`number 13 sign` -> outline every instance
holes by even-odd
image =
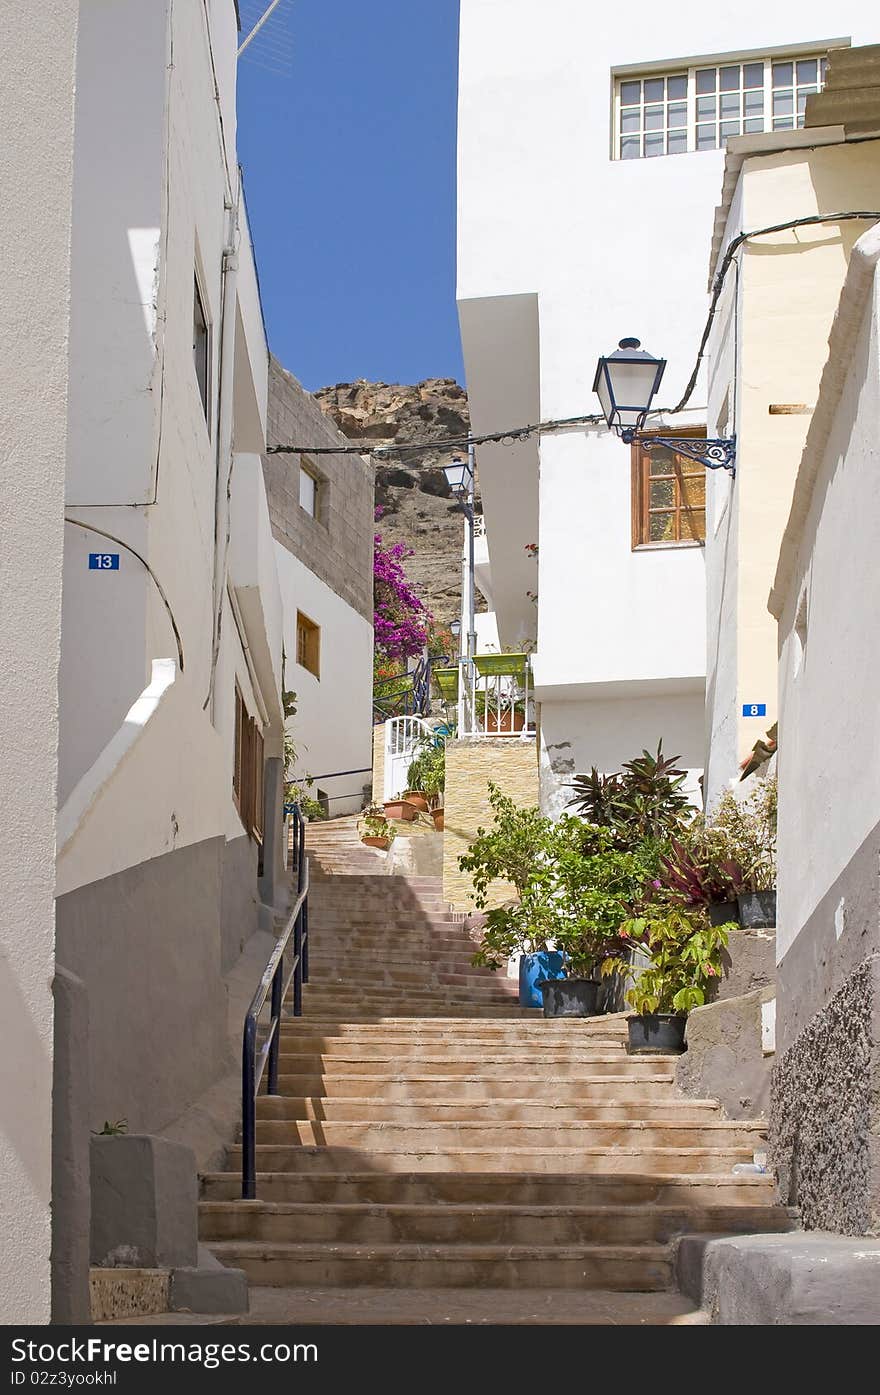
[[[119,553],[89,553],[89,570],[119,570]]]

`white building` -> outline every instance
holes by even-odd
[[[880,597],[878,443],[880,424],[880,222],[856,242],[841,293],[812,419],[797,473],[771,599],[772,614],[779,619],[780,789],[779,819],[778,1044],[780,1059],[774,1082],[773,1143],[786,1197],[800,1207],[806,1227],[875,1235],[880,1211],[876,1075],[880,1044],[877,1004],[880,987],[880,907],[877,872],[880,849],[880,759],[875,716],[879,671],[874,622]],[[875,111],[880,117],[880,82],[875,89]],[[880,47],[874,65],[880,79]]]
[[[265,441],[268,356],[235,149],[236,9],[231,0],[200,6],[124,2],[114,6],[84,4],[79,25],[73,217],[69,411],[58,799],[57,960],[84,981],[91,1008],[89,1043],[92,1125],[125,1115],[134,1130],[161,1131],[215,1080],[227,1053],[223,977],[258,924],[259,899],[272,900],[280,845],[280,804],[282,612],[260,460]],[[275,759],[275,783],[263,791],[264,758]]]
[[[285,689],[295,693],[296,714],[287,721],[297,755],[290,774],[308,796],[321,802],[332,817],[362,809],[364,787],[369,786],[372,753],[374,471],[368,459],[357,454],[325,454],[277,453],[264,457],[263,466],[284,614]],[[270,440],[274,445],[299,444],[325,450],[351,445],[297,380],[272,357],[270,361],[268,419]]]
[[[575,0],[462,0],[460,53],[458,295],[473,432],[479,434],[599,411],[591,386],[597,360],[630,334],[669,364],[656,406],[678,406],[694,366],[708,308],[703,271],[727,137],[741,132],[798,125],[805,95],[822,81],[821,59],[837,43],[825,7],[818,4],[742,5],[726,11],[689,3],[598,11]],[[479,475],[501,649],[518,649],[534,641],[535,694],[540,704],[542,800],[548,810],[564,806],[568,778],[594,764],[607,771],[658,740],[692,772],[692,788],[704,764],[706,656],[703,471],[685,464],[677,472],[669,455],[630,450],[598,424],[479,449]],[[707,388],[702,373],[683,410],[654,418],[651,426],[705,433]],[[539,543],[537,568],[529,550]]]
[[[65,1078],[52,1073],[56,1052],[53,1036],[55,786],[58,736],[57,672],[60,635],[70,287],[70,222],[73,163],[73,105],[77,0],[49,0],[36,11],[17,6],[4,13],[0,120],[7,135],[0,149],[0,175],[5,193],[3,244],[7,281],[0,311],[0,425],[4,542],[0,558],[3,605],[0,626],[0,768],[4,813],[0,838],[0,873],[4,890],[4,913],[0,920],[0,1010],[3,1022],[3,1065],[0,1074],[0,1311],[6,1324],[46,1323],[50,1316],[50,1253],[52,1249],[52,1092]]]

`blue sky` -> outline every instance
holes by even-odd
[[[239,146],[271,349],[308,389],[359,378],[412,383],[431,376],[463,377],[454,294],[455,166],[458,0],[284,0],[239,61]],[[240,0],[245,35],[270,0]]]

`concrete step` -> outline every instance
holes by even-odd
[[[722,1153],[744,1149],[747,1162],[766,1136],[766,1128],[759,1130],[745,1122],[659,1120],[581,1120],[552,1122],[513,1120],[431,1120],[427,1122],[274,1118],[262,1117],[257,1122],[257,1142],[269,1146],[352,1148],[366,1153],[373,1150],[421,1153],[432,1151],[470,1152],[474,1150],[528,1152],[558,1149],[571,1153],[579,1149],[615,1150],[662,1149],[717,1149]]]
[[[441,1245],[311,1245],[307,1244],[224,1241],[210,1247],[224,1264],[245,1270],[250,1283],[280,1287],[361,1286],[403,1288],[470,1286],[620,1289],[635,1292],[665,1291],[671,1284],[671,1261],[667,1246],[584,1245],[550,1246]]]
[[[707,1316],[694,1307],[692,1300],[672,1292],[637,1293],[597,1289],[471,1288],[416,1289],[406,1290],[378,1287],[305,1289],[252,1287],[250,1293],[251,1309],[247,1322],[299,1328],[313,1324],[329,1326],[362,1325],[505,1325],[602,1327],[692,1325],[706,1325]]]
[[[366,1121],[381,1123],[445,1125],[449,1121],[482,1122],[487,1116],[486,1101],[426,1098],[414,1101],[379,1100],[362,1097],[348,1098],[336,1095],[303,1097],[262,1095],[257,1102],[258,1118],[279,1120]],[[551,1125],[576,1122],[657,1123],[668,1119],[694,1124],[720,1117],[716,1101],[639,1098],[615,1099],[587,1102],[564,1099],[552,1103],[542,1099],[514,1098],[492,1101],[492,1122],[522,1123]]]
[[[536,1246],[664,1244],[680,1233],[740,1233],[747,1230],[782,1231],[792,1227],[784,1208],[767,1206],[689,1206],[598,1205],[587,1206],[534,1205],[530,1206],[449,1204],[419,1205],[336,1204],[203,1201],[200,1205],[200,1234],[204,1243],[232,1240],[265,1243],[387,1245],[439,1244]]]
[[[447,1024],[441,1019],[388,1018],[379,1023],[366,1024],[333,1018],[323,1019],[310,1018],[286,1019],[282,1024],[282,1032],[368,1040],[403,1035],[409,1038],[416,1036],[427,1041],[446,1041],[450,1025],[471,1039],[492,1040],[532,1041],[545,1045],[558,1039],[570,1043],[583,1039],[591,1043],[595,1040],[625,1041],[627,1036],[625,1017],[621,1014],[579,1019],[546,1019],[541,1015],[516,1023],[495,1022],[476,1015],[462,1024],[461,1018],[449,1019]]]
[[[440,1036],[423,1038],[418,1035],[409,1036],[400,1030],[361,1036],[336,1037],[310,1033],[307,1028],[298,1030],[285,1027],[281,1030],[280,1053],[313,1054],[324,1059],[340,1055],[351,1061],[386,1060],[431,1060],[442,1048],[444,1043]],[[479,1062],[484,1052],[494,1059],[531,1064],[539,1068],[544,1054],[550,1050],[557,1056],[588,1060],[633,1062],[636,1058],[628,1055],[623,1042],[610,1037],[583,1038],[570,1042],[555,1037],[550,1041],[535,1040],[517,1041],[514,1036],[492,1038],[474,1037],[463,1031],[448,1040],[447,1058]]]
[[[428,1075],[419,1066],[410,1074],[373,1074],[337,1071],[330,1069],[312,1074],[298,1074],[282,1071],[279,1080],[280,1098],[338,1098],[396,1102],[442,1101],[452,1103],[477,1102],[484,1111],[496,1101],[502,1109],[506,1101],[523,1099],[545,1102],[548,1097],[547,1081],[540,1076],[529,1078],[517,1072],[487,1078],[483,1075]],[[650,1100],[679,1100],[674,1084],[674,1072],[626,1077],[611,1075],[572,1075],[565,1078],[563,1096],[596,1103],[621,1098],[643,1102],[648,1091]]]
[[[316,1205],[357,1204],[383,1206],[391,1204],[427,1205],[442,1204],[527,1206],[548,1205],[571,1207],[608,1205],[696,1207],[760,1207],[770,1213],[776,1202],[775,1180],[769,1175],[696,1172],[664,1175],[552,1172],[547,1173],[419,1171],[382,1172],[352,1168],[333,1171],[259,1172],[257,1191],[261,1203],[288,1202]],[[224,1201],[241,1199],[240,1170],[205,1173],[201,1181],[204,1200]]]
[[[311,1146],[303,1144],[257,1144],[257,1171],[262,1172],[336,1172],[361,1164],[383,1172],[437,1171],[464,1172],[573,1172],[619,1174],[677,1175],[692,1172],[729,1172],[735,1164],[752,1162],[753,1148],[751,1142],[743,1146],[705,1147],[596,1146],[580,1145],[567,1148],[558,1145],[521,1147],[440,1146],[434,1149],[425,1144],[411,1150],[399,1146],[359,1148],[352,1145]],[[238,1173],[241,1167],[241,1145],[233,1145],[229,1150],[229,1166]]]
[[[460,945],[445,951],[429,942],[419,946],[387,944],[380,957],[371,952],[353,948],[341,939],[328,940],[316,933],[310,952],[313,973],[324,975],[342,971],[350,981],[359,982],[362,974],[376,969],[405,970],[415,967],[424,971],[466,972],[484,978],[498,979],[500,971],[476,967],[471,963],[474,946]]]
[[[359,969],[356,976],[358,984],[365,988],[388,987],[406,989],[410,988],[441,989],[448,987],[464,988],[494,986],[492,974],[463,964],[455,969],[440,969],[420,962],[415,957],[408,968],[398,968],[376,962],[373,967]],[[310,963],[311,982],[325,986],[351,984],[352,971],[349,965],[342,963],[330,965],[312,959]]]
[[[460,1057],[450,1048],[448,1054],[438,1050],[406,1058],[392,1052],[366,1057],[357,1052],[307,1053],[292,1051],[282,1040],[279,1053],[281,1075],[361,1075],[397,1080],[413,1077],[481,1077],[484,1081],[533,1077],[540,1080],[546,1095],[559,1080],[591,1075],[642,1081],[668,1070],[671,1079],[676,1057],[655,1056],[649,1059],[628,1057],[623,1051],[612,1052],[568,1051],[560,1053],[547,1048],[544,1053],[500,1049],[485,1050],[482,1056],[472,1054]]]

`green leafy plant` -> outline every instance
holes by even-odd
[[[288,803],[297,804],[304,817],[310,820],[323,820],[327,818],[327,810],[323,804],[309,795],[303,785],[292,782],[286,788],[286,798]],[[304,783],[310,788],[314,782],[311,778]]]
[[[678,757],[663,757],[661,741],[654,756],[647,749],[639,756],[624,764],[620,772],[601,776],[594,766],[588,776],[576,776],[571,785],[574,792],[569,803],[591,823],[611,829],[618,844],[632,848],[646,840],[663,840],[682,827],[694,809],[683,787],[688,773],[677,766]]]
[[[743,883],[743,871],[739,862],[729,856],[725,842],[707,828],[702,816],[697,816],[690,827],[682,831],[681,836],[671,838],[668,852],[660,855],[658,875],[666,888],[676,893],[690,906],[706,906],[735,899]]]
[[[547,874],[542,860],[552,823],[537,807],[520,807],[494,783],[488,785],[490,805],[493,813],[493,827],[489,830],[480,827],[467,852],[459,858],[459,868],[471,875],[477,909],[486,909],[489,887],[499,881],[511,883],[520,899],[537,882],[542,881]]]
[[[127,1134],[129,1127],[127,1118],[123,1117],[115,1121],[105,1120],[102,1128],[98,1131],[91,1131],[98,1136],[122,1136]]]
[[[445,761],[446,755],[445,740],[435,735],[431,737],[423,737],[416,749],[415,757],[409,767],[407,776],[408,788],[420,792],[428,799],[436,799],[445,787]]]
[[[705,836],[709,845],[739,868],[739,879],[736,889],[737,893],[774,890],[776,883],[777,782],[775,776],[759,781],[755,790],[745,799],[737,799],[731,791],[726,791],[705,824]]]
[[[363,814],[359,823],[359,831],[362,837],[366,836],[386,839],[391,843],[397,835],[397,832],[392,822],[387,819],[381,807],[377,805],[371,805]]]
[[[494,785],[489,785],[494,821],[491,830],[480,829],[468,852],[459,859],[459,867],[471,875],[478,909],[486,909],[491,888],[503,882],[513,886],[515,897],[488,912],[481,945],[472,962],[498,969],[515,953],[558,949],[567,956],[569,971],[577,976],[592,974],[614,943],[620,926],[630,915],[654,860],[616,847],[609,830],[589,827],[580,819],[568,814],[555,823],[534,807],[520,808]]]
[[[704,912],[686,908],[673,898],[661,896],[648,903],[639,914],[621,926],[619,949],[607,957],[600,968],[603,977],[613,974],[633,975],[633,966],[628,952],[640,948],[649,956],[648,966],[636,970],[633,984],[625,994],[626,1001],[639,1015],[661,1013],[684,1014],[705,1003],[713,983],[720,979],[722,971],[722,954],[727,945],[730,925],[712,926]]]

